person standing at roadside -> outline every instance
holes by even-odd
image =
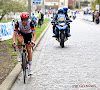
[[[100,22],[100,9],[99,11],[99,24]]]
[[[99,12],[97,12],[96,15],[96,24],[99,24]]]
[[[92,15],[93,19],[92,17],[94,23],[95,18],[95,14],[94,11]]]
[[[35,28],[36,26],[36,22],[37,18],[35,16],[33,12],[31,18],[31,19],[34,24]]]
[[[38,23],[38,27],[41,27],[41,14],[38,10],[38,19],[39,17]]]
[[[43,24],[44,19],[44,15],[41,11],[41,23]]]

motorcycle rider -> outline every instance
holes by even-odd
[[[59,9],[57,14],[55,16],[53,20],[54,21],[56,21],[59,14],[64,14],[63,9]],[[58,33],[57,35],[58,30],[56,29],[55,31],[56,24],[54,24],[53,27],[53,33],[56,35],[52,36],[58,38]]]
[[[56,21],[60,14],[64,15],[67,21],[68,20],[70,19],[67,19],[67,14],[63,12],[65,11],[63,9],[59,9],[58,12],[54,18],[53,21]],[[53,33],[56,35],[52,36],[58,38],[59,36],[58,35],[58,31],[59,30],[55,29],[56,25],[55,23],[53,26]],[[70,33],[68,33],[68,37],[71,36]],[[66,15],[65,16],[65,14],[66,14]],[[68,25],[68,27],[69,27],[69,26]]]

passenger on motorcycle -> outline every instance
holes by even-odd
[[[65,7],[63,8],[64,12],[65,16],[66,16],[66,20],[70,20],[70,18],[69,18],[67,13],[68,9],[69,8]],[[69,27],[69,31],[68,36],[70,37],[71,36],[70,31],[70,23],[67,23],[68,27]]]

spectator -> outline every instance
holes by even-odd
[[[96,15],[96,24],[99,24],[99,12],[97,12]]]
[[[38,23],[38,27],[41,27],[41,14],[38,10],[38,20],[39,18]]]
[[[37,23],[36,22],[37,18],[35,16],[33,12],[31,18],[31,19],[34,24],[35,28],[36,26]]]
[[[100,10],[99,12],[99,24],[100,22]]]
[[[92,15],[93,17],[93,23],[95,19],[95,14],[94,11]]]
[[[43,24],[44,19],[44,15],[41,11],[41,23]]]

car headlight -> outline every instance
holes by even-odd
[[[59,23],[60,26],[65,26],[65,23]]]

